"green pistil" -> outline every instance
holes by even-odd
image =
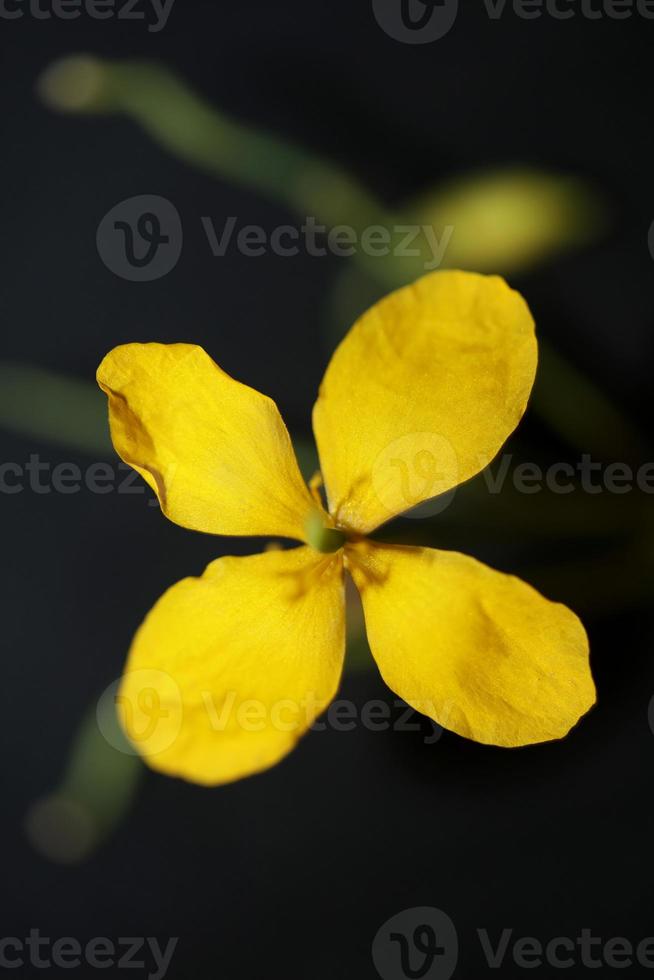
[[[336,552],[345,544],[346,536],[344,532],[336,528],[325,526],[322,515],[318,512],[314,512],[308,519],[306,523],[307,539],[310,546],[319,552],[327,554]]]

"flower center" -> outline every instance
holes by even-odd
[[[319,552],[327,554],[336,552],[345,544],[346,538],[346,533],[334,527],[326,526],[324,522],[323,515],[319,511],[314,511],[309,517],[306,522],[305,528],[307,533],[307,539],[310,546]]]

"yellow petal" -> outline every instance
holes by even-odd
[[[522,297],[499,278],[460,272],[436,272],[386,297],[358,320],[336,351],[324,377],[314,410],[313,421],[331,513],[342,526],[364,533],[422,501],[451,489],[483,469],[494,457],[523,415],[536,372],[537,352],[533,320]]]
[[[304,540],[304,523],[316,506],[300,474],[288,432],[273,400],[231,378],[214,363],[204,350],[196,345],[147,343],[118,346],[106,356],[98,370],[98,383],[108,396],[111,433],[115,449],[125,462],[137,469],[157,495],[164,513],[174,522],[195,530],[224,535],[275,535]]]
[[[339,684],[344,654],[344,600],[342,554],[322,556],[307,547],[240,558],[226,556],[210,564],[201,578],[188,578],[171,587],[154,606],[134,638],[117,703],[122,725],[146,761],[155,769],[207,785],[228,782],[270,767],[286,755],[332,699]]]
[[[361,594],[370,646],[386,684],[409,704],[444,727],[482,743],[511,747],[562,738],[595,701],[595,689],[590,670],[587,634],[578,618],[566,606],[551,602],[518,578],[502,574],[467,556],[452,552],[363,542],[347,548],[347,561]]]

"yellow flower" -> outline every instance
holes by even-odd
[[[97,380],[108,396],[111,432],[116,451],[151,485],[167,518],[187,528],[217,535],[259,535],[289,538],[305,544],[246,557],[223,557],[211,563],[200,578],[187,578],[171,587],[152,608],[134,639],[117,703],[127,733],[153,768],[203,784],[223,783],[265,769],[284,757],[332,700],[340,682],[345,648],[344,573],[348,570],[361,594],[370,647],[387,685],[415,709],[461,735],[489,745],[518,746],[563,737],[595,701],[586,633],[578,618],[565,606],[546,600],[530,586],[462,554],[426,548],[388,545],[364,537],[395,515],[474,476],[492,460],[523,415],[535,375],[537,348],[532,317],[524,300],[500,278],[459,272],[436,272],[386,297],[360,318],[337,349],[323,379],[312,417],[328,505],[324,510],[316,483],[309,490],[301,476],[288,433],[274,402],[225,374],[200,347],[186,344],[130,344],[115,348],[101,363]]]

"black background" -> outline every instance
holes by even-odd
[[[374,978],[369,946],[381,923],[402,909],[425,904],[446,910],[457,927],[462,950],[456,977],[477,979],[488,974],[475,936],[478,928],[539,937],[576,936],[586,926],[605,939],[624,935],[634,942],[653,934],[651,785],[654,739],[649,727],[651,620],[645,601],[587,616],[600,704],[563,743],[510,752],[475,745],[448,733],[433,747],[415,733],[312,733],[280,767],[237,784],[211,791],[148,773],[128,818],[96,853],[78,867],[58,867],[34,852],[23,832],[24,813],[59,780],[80,718],[120,671],[132,632],[165,587],[224,552],[249,553],[258,543],[213,540],[172,526],[141,496],[24,493],[0,498],[2,531],[2,901],[0,933],[23,938],[33,927],[50,937],[180,936],[169,978]],[[203,344],[228,372],[274,397],[293,432],[309,435],[310,409],[330,348],[321,326],[328,291],[339,259],[211,256],[198,216],[275,226],[290,219],[283,209],[252,192],[202,175],[163,152],[129,121],[56,115],[34,96],[34,80],[53,58],[82,50],[110,57],[148,56],[171,66],[225,111],[309,146],[347,166],[389,202],[402,200],[461,170],[514,162],[572,172],[594,183],[612,204],[611,228],[599,243],[514,280],[532,305],[540,330],[644,426],[651,390],[654,295],[647,233],[654,216],[651,98],[654,21],[520,20],[511,11],[491,22],[480,5],[466,4],[449,36],[425,48],[400,44],[381,32],[366,1],[249,0],[239,4],[177,0],[166,29],[154,35],[140,22],[2,20],[0,310],[3,356],[92,380],[98,362],[113,345],[134,340],[187,341]],[[95,248],[99,220],[118,201],[147,192],[173,200],[185,224],[184,252],[175,271],[155,283],[126,283],[105,269]],[[32,451],[49,460],[88,463],[88,457],[7,432],[1,435],[2,459],[24,463]],[[346,676],[342,692],[360,704],[372,697],[392,698],[374,672]],[[508,569],[525,546],[518,527],[501,547],[475,552]],[[531,438],[555,453],[550,436],[529,416]],[[557,558],[576,558],[574,540],[556,543]],[[626,571],[617,560],[611,573],[618,583]],[[507,962],[502,977],[525,973]],[[575,603],[562,584],[557,597]]]

